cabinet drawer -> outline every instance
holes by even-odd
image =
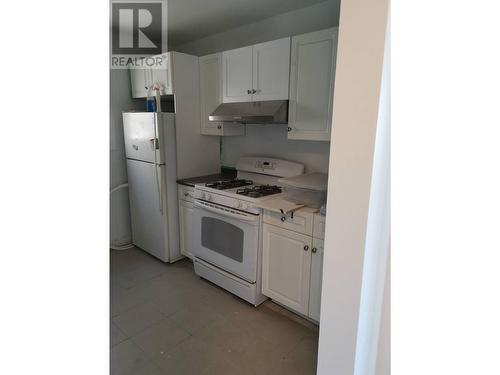
[[[181,201],[182,200],[190,202],[193,202],[193,198],[194,188],[189,186],[182,185],[178,185],[178,197]]]
[[[325,221],[326,217],[322,215],[318,214],[314,214],[313,225],[313,237],[316,238],[320,239],[324,239],[325,233]]]
[[[286,229],[294,231],[300,233],[312,236],[313,230],[313,213],[309,212],[306,212],[302,210],[298,210],[293,213],[285,214],[278,213],[273,211],[265,210],[264,213],[264,222],[270,224]]]

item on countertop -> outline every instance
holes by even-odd
[[[161,88],[161,84],[159,83],[154,83],[151,88],[151,90],[155,92],[155,98],[156,108],[156,112],[161,112],[161,94],[160,96]]]
[[[147,112],[155,112],[156,107],[155,105],[155,101],[154,97],[150,96],[148,96],[147,99]]]
[[[326,216],[326,201],[320,208],[320,214],[324,216]]]
[[[277,212],[281,214],[290,214],[293,219],[293,212],[303,207],[305,205],[292,202],[279,197],[276,197],[271,199],[266,200],[259,205],[260,207],[270,211]]]
[[[314,208],[320,208],[326,201],[326,195],[328,180],[328,174],[313,172],[292,177],[279,179],[281,180],[278,181],[284,184],[284,196],[287,200]]]

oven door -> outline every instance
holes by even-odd
[[[193,230],[194,242],[192,250],[195,256],[242,278],[252,283],[256,282],[257,259],[260,222],[260,215],[248,213],[204,201],[194,200]]]

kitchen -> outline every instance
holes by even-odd
[[[2,78],[2,233],[0,282],[2,287],[0,372],[5,374],[146,375],[189,374],[214,375],[287,374],[349,375],[430,374],[500,374],[498,347],[500,305],[497,296],[500,283],[498,220],[500,209],[498,88],[500,84],[498,42],[500,27],[494,2],[406,2],[393,7],[388,0],[90,0],[83,2],[29,1],[4,3]],[[145,56],[156,61],[142,70],[135,63]]]
[[[111,339],[111,366],[113,373],[315,373],[317,364],[318,326],[320,315],[327,187],[338,31],[338,1],[326,1],[282,13],[199,40],[190,41],[156,57],[163,60],[161,69],[131,68],[124,72],[112,71],[112,167],[112,180],[119,181],[111,197]],[[231,320],[231,328],[222,326],[225,319]],[[227,38],[232,48],[221,48]],[[204,360],[192,362],[192,355],[197,355]],[[256,28],[269,31],[251,35]],[[311,19],[297,25],[296,19]]]

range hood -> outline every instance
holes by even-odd
[[[288,123],[288,100],[275,100],[273,101],[245,102],[231,103],[223,103],[219,105],[209,117],[209,121],[235,122],[245,124],[261,124],[265,123],[272,124],[284,124]]]

